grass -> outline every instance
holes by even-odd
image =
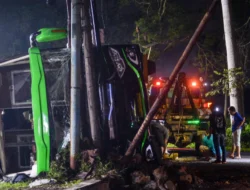
[[[78,185],[80,183],[84,181],[81,179],[77,179],[79,180],[73,180],[68,182],[64,182],[66,183],[60,185],[60,187],[64,188],[68,188],[74,186],[74,185]]]
[[[17,190],[27,188],[29,184],[29,182],[16,183],[12,184],[13,183],[8,183],[2,182],[4,183],[0,183],[0,189],[3,190]]]
[[[26,182],[11,184],[13,183],[8,183],[2,182],[4,183],[0,183],[0,190],[20,190],[25,189],[29,187],[29,183],[31,182]],[[82,182],[84,181],[81,179],[77,179],[79,180],[74,180],[70,181],[60,184],[46,184],[38,187],[43,188],[47,187],[46,188],[46,189],[50,187],[67,188],[69,188]]]

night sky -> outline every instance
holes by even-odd
[[[15,57],[22,55],[26,55],[29,47],[29,35],[41,28],[46,27],[66,27],[66,8],[64,0],[57,0],[56,5],[52,6],[46,5],[46,0],[11,0],[5,1],[1,0],[0,3],[1,10],[0,15],[0,36],[1,40],[0,51],[0,61]],[[156,62],[157,66],[157,76],[169,76],[188,42],[188,41],[180,43],[166,52],[162,52],[159,58]],[[212,1],[213,0],[176,0],[185,10],[187,13],[187,17],[190,17],[189,13],[197,12],[199,16],[195,19],[193,19],[197,26]],[[210,32],[216,31],[223,28],[222,16],[221,11],[221,7],[217,6],[213,16],[208,23],[202,35]],[[195,47],[189,57],[182,71],[186,71],[188,75],[197,76],[199,75],[198,70],[192,65],[195,59],[197,48]],[[127,14],[126,16],[128,20],[128,25],[133,26],[126,31],[127,36],[126,41],[121,38],[118,38],[122,41],[119,43],[128,43],[128,39],[132,39],[132,33],[134,29],[134,21]],[[101,0],[97,0],[97,5],[100,11],[100,2],[111,3],[115,1],[111,0],[106,2]],[[111,23],[109,26],[113,30],[117,30],[116,25]],[[241,13],[235,13],[235,17],[240,17]],[[242,0],[238,0],[239,4]],[[114,40],[114,44],[118,42]],[[11,45],[13,41],[15,45]],[[105,12],[110,11],[105,9]]]
[[[169,76],[172,71],[178,60],[182,54],[191,36],[190,37],[186,42],[178,43],[175,47],[171,49],[166,52],[163,52],[157,61],[157,75],[161,76],[164,75]],[[180,0],[180,5],[186,9],[187,13],[199,12],[201,16],[196,19],[197,26],[203,17],[206,11],[210,5],[212,1],[210,0],[200,0],[182,1]],[[216,31],[224,26],[223,25],[221,7],[217,5],[214,11],[213,10],[213,15],[210,19],[208,23],[207,23],[203,32],[200,37],[201,39],[204,34],[205,34]],[[184,66],[181,70],[189,75],[196,76],[200,76],[199,72],[198,74],[198,69],[193,66],[193,61],[194,63],[197,53],[197,48],[195,45],[191,53],[186,61]],[[196,27],[195,29],[192,31],[195,31]]]
[[[58,1],[56,6],[46,6],[46,0],[9,0],[7,1],[0,1],[0,9],[1,7],[0,16],[0,37],[1,41],[0,50],[0,59],[1,61],[22,55],[26,55],[29,47],[29,36],[41,28],[48,27],[66,27],[66,10],[64,1]]]

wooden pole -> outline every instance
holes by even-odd
[[[96,68],[94,58],[92,40],[91,30],[89,9],[90,7],[90,1],[88,0],[83,0],[83,7],[81,11],[82,15],[83,25],[83,45],[84,57],[85,75],[87,94],[88,111],[89,115],[90,122],[91,136],[94,144],[96,148],[101,148],[101,143],[100,128],[101,130],[100,116],[98,111],[98,107],[99,101],[97,91],[96,72]]]

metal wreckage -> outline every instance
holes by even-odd
[[[6,173],[11,173],[29,169],[34,163],[37,168],[37,173],[49,171],[51,160],[55,159],[55,155],[67,146],[70,140],[70,70],[70,52],[68,48],[50,49],[41,49],[40,44],[44,42],[51,42],[64,39],[68,36],[65,29],[45,28],[40,30],[32,36],[28,55],[7,61],[0,64],[1,90],[0,106],[2,114],[1,134],[0,150],[2,170]],[[107,91],[103,92],[99,89],[100,107],[102,119],[102,135],[106,145],[120,145],[121,152],[125,152],[129,141],[131,141],[138,130],[148,111],[161,89],[162,85],[167,79],[158,79],[148,80],[149,76],[155,73],[155,64],[147,59],[141,52],[138,45],[110,45],[101,47],[103,66],[99,71],[99,77],[98,84],[102,83]],[[154,120],[166,121],[170,134],[170,141],[180,147],[184,147],[192,142],[199,143],[200,135],[206,132],[207,127],[209,103],[204,96],[204,87],[202,81],[196,80],[196,84],[191,81],[187,82],[185,74],[180,73],[168,95],[155,116]],[[81,118],[81,138],[91,137],[87,116]],[[146,149],[149,144],[146,131],[139,150],[145,156]],[[85,95],[83,91],[82,102],[82,108],[86,109]]]

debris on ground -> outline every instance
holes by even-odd
[[[30,178],[29,176],[23,173],[18,173],[20,174],[15,174],[17,175],[13,178],[11,182],[13,183],[17,183],[24,182],[28,181]]]
[[[132,180],[132,184],[137,184],[141,185],[146,184],[150,182],[150,176],[148,176],[144,175],[141,171],[136,171],[131,174]]]
[[[86,161],[81,163],[80,171],[68,181],[68,186],[71,186],[72,180],[79,180],[82,182],[89,172],[88,178],[89,179],[95,179],[106,180],[108,181],[110,190],[124,189],[147,190],[176,190],[214,189],[250,189],[250,176],[248,176],[248,172],[242,173],[243,169],[235,171],[229,165],[221,165],[222,169],[218,170],[219,165],[208,164],[201,167],[194,162],[193,164],[187,160],[184,162],[174,161],[167,159],[159,166],[155,161],[146,162],[139,153],[134,155],[128,165],[124,165],[119,162],[121,157],[118,153],[109,154],[109,157],[115,162],[105,162],[101,161],[96,150],[88,150],[81,153],[81,158]],[[38,176],[35,181],[29,184],[29,187],[33,189],[62,189],[66,188],[60,180],[49,180],[55,178],[48,176]],[[19,174],[19,177],[15,176],[17,181],[25,180],[25,176]],[[54,176],[65,172],[64,170],[60,171],[54,170]],[[10,183],[13,181],[13,177],[12,179],[4,179]],[[59,161],[64,161],[63,157],[60,157]],[[221,177],[222,172],[223,174],[223,180]],[[239,172],[236,176],[235,172]],[[88,171],[92,168],[91,172]]]
[[[56,183],[56,180],[52,179],[38,179],[29,184],[29,187],[32,188],[34,187],[43,185],[48,184],[52,184]]]
[[[148,181],[150,182],[148,183],[144,186],[143,190],[155,190],[157,187],[157,185],[155,181],[151,180],[152,181]]]
[[[93,149],[91,150],[86,150],[82,152],[82,159],[83,161],[88,163],[93,164],[95,158],[99,156],[99,153],[97,149]]]

